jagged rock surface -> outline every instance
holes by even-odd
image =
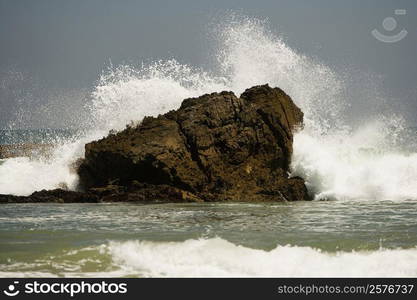
[[[265,85],[249,88],[238,98],[231,92],[214,93],[184,100],[180,108],[157,117],[147,117],[136,127],[130,127],[123,131],[86,145],[85,158],[78,170],[84,190],[98,189],[106,190],[108,185],[123,187],[123,191],[113,192],[113,201],[120,199],[127,201],[281,201],[310,200],[302,178],[288,178],[289,166],[292,152],[293,132],[302,125],[303,113],[281,89]]]

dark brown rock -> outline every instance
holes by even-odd
[[[203,202],[202,199],[187,191],[166,185],[153,185],[144,183],[134,182],[129,188],[124,186],[110,185],[98,188],[92,188],[86,192],[81,192],[69,191],[61,189],[47,190],[38,191],[28,196],[0,195],[0,204],[15,203],[87,203],[110,202],[149,202],[150,198],[154,202]]]
[[[57,189],[53,190],[44,190],[35,192],[29,196],[0,195],[0,203],[87,203],[89,202],[94,203],[100,201],[99,197],[91,193],[85,193],[81,192],[69,191],[61,189]]]
[[[153,202],[202,202],[204,201],[195,195],[189,192],[172,186],[160,184],[161,185],[155,185],[134,181],[129,187],[116,185],[109,185],[104,187],[92,188],[88,190],[87,194],[97,199],[101,202],[148,202],[151,198]]]
[[[303,113],[282,90],[264,85],[248,89],[238,98],[231,92],[214,93],[184,100],[180,108],[155,118],[147,116],[139,126],[130,128],[97,141],[87,144],[85,158],[78,170],[83,188],[105,201],[166,201],[173,202],[198,201],[289,201],[310,199],[302,178],[288,178],[289,165],[292,152],[293,130],[302,125]],[[118,186],[117,190],[109,191],[109,186]]]

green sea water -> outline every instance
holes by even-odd
[[[113,204],[8,204],[0,206],[0,276],[127,276],[131,277],[190,276],[202,277],[211,276],[417,276],[417,201],[315,201],[309,202],[263,204],[229,203],[197,204],[152,204],[146,205],[121,203]]]

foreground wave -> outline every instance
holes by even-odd
[[[111,242],[95,247],[86,248],[76,251],[69,251],[60,258],[52,257],[48,260],[40,260],[32,264],[12,264],[1,267],[0,277],[43,276],[51,277],[60,276],[75,276],[102,277],[113,276],[148,277],[398,277],[417,277],[417,248],[405,249],[382,249],[374,251],[326,252],[309,247],[279,246],[270,251],[249,248],[237,245],[220,238],[209,239],[192,239],[181,242],[161,242],[141,241]],[[100,270],[96,271],[90,271],[92,265],[98,265]],[[55,269],[51,272],[43,269],[50,269],[51,264]],[[14,267],[23,271],[13,271]],[[25,267],[32,270],[24,271]]]

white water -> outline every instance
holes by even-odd
[[[403,249],[381,249],[373,251],[346,251],[328,252],[313,248],[287,245],[277,247],[269,251],[250,248],[234,244],[226,240],[216,237],[207,239],[191,239],[181,242],[156,242],[135,240],[123,242],[114,242],[72,251],[65,252],[62,256],[45,259],[39,259],[31,263],[15,263],[1,266],[0,277],[54,277],[58,276],[69,277],[154,277],[417,277],[417,248]],[[94,271],[90,270],[92,265],[105,265]]]
[[[236,245],[220,238],[207,239],[189,240],[182,242],[163,242],[131,241],[121,243],[113,242],[106,249],[111,254],[113,262],[126,274],[149,277],[261,277],[396,277],[417,277],[417,248],[407,249],[352,252],[345,252],[327,253],[310,247],[278,246],[270,251],[259,250]]]
[[[219,25],[215,31],[218,48],[216,53],[217,65],[214,74],[180,64],[174,60],[157,62],[137,69],[126,66],[115,68],[104,74],[92,95],[91,102],[87,103],[91,117],[83,124],[86,130],[82,138],[59,146],[49,160],[19,158],[8,160],[0,166],[0,193],[10,193],[18,195],[26,195],[36,190],[53,188],[64,184],[73,189],[77,186],[77,177],[69,166],[78,158],[83,156],[83,146],[86,142],[105,136],[109,130],[120,130],[131,121],[139,121],[146,115],[157,115],[178,107],[183,99],[214,91],[231,90],[237,94],[254,85],[268,83],[272,86],[278,86],[287,92],[305,113],[305,129],[295,136],[293,164],[293,174],[304,177],[311,191],[315,193],[317,198],[402,200],[407,199],[417,199],[417,153],[402,151],[402,130],[405,126],[403,118],[390,114],[374,114],[371,110],[361,124],[351,122],[345,117],[351,108],[348,83],[330,68],[288,47],[281,38],[268,31],[267,26],[260,21],[232,16],[229,21]]]

